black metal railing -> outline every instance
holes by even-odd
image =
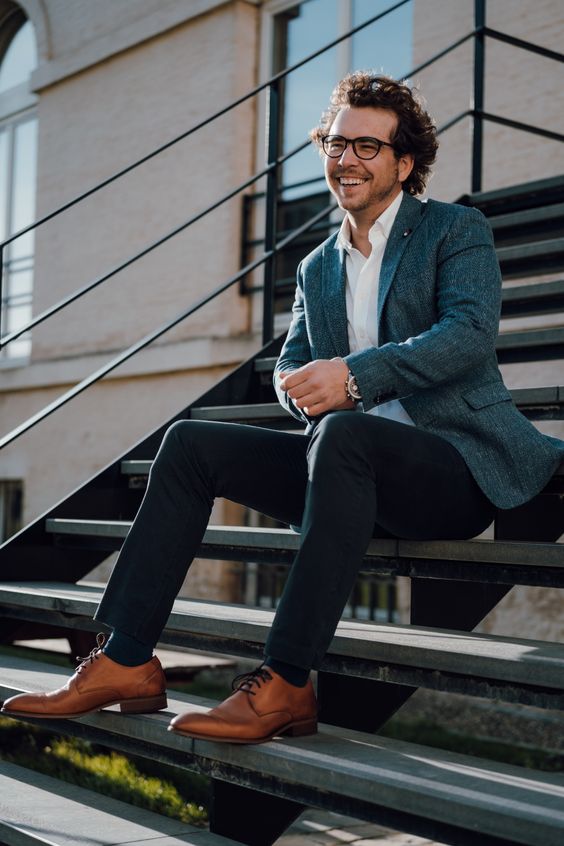
[[[235,284],[246,274],[263,265],[274,255],[330,213],[336,208],[336,204],[332,203],[269,250],[264,252],[262,256],[240,270],[226,281],[198,300],[179,314],[156,329],[115,357],[109,362],[79,383],[0,439],[0,449],[5,447],[47,417],[135,355]]]
[[[224,283],[133,345],[0,440],[0,448],[11,442],[140,351],[258,267],[264,266],[263,344],[273,338],[275,279],[275,259],[280,252],[331,212],[331,205],[279,241],[277,208],[281,192],[279,176],[282,164],[307,146],[307,141],[282,156],[280,150],[279,116],[280,112],[280,87],[287,76],[345,40],[397,10],[411,0],[401,0],[277,74],[193,127],[29,226],[14,234],[0,244],[0,304],[2,300],[2,257],[7,246],[19,237],[52,219],[214,121],[245,101],[263,91],[268,94],[267,144],[267,164],[263,169],[186,221],[106,273],[80,288],[33,319],[18,330],[2,336],[0,323],[0,348],[4,347],[160,246],[263,178],[267,180],[263,255],[243,268]],[[438,131],[445,132],[467,117],[473,118],[472,171],[472,192],[482,189],[483,122],[489,121],[563,142],[564,135],[484,111],[485,39],[489,37],[559,62],[564,61],[564,55],[486,27],[486,0],[475,0],[475,28],[413,69],[405,76],[414,76],[432,65],[469,40],[474,38],[473,106],[446,122]]]
[[[195,133],[212,123],[232,110],[263,91],[267,92],[269,104],[277,102],[280,83],[289,75],[342,42],[403,6],[411,0],[400,0],[386,10],[368,19],[299,61],[275,74],[265,82],[260,84],[187,130],[61,206],[33,223],[19,230],[0,243],[0,301],[2,300],[3,258],[5,248],[23,235],[32,231],[70,209]],[[267,164],[264,170],[257,173],[234,192],[238,193],[263,177],[293,155],[301,151],[309,142],[299,146],[285,156],[279,156],[278,146],[270,141],[273,129],[278,127],[278,116],[272,118],[269,108],[269,120],[266,127],[267,147]],[[9,335],[2,336],[2,314],[0,309],[0,349],[38,324],[30,323]],[[90,291],[96,285],[86,285],[48,312],[47,317],[55,313]],[[121,267],[98,281],[98,285],[145,255],[151,250],[144,250],[129,260]],[[185,229],[209,211],[206,211],[174,231],[154,245],[152,249]],[[235,195],[231,193],[218,201],[210,210],[217,207]]]

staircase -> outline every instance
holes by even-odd
[[[78,719],[48,723],[49,728],[212,776],[211,832],[254,846],[272,843],[307,805],[327,808],[457,846],[559,846],[564,840],[564,783],[560,777],[383,738],[374,734],[419,686],[549,709],[564,708],[564,644],[471,633],[480,621],[515,584],[564,588],[564,545],[556,542],[564,530],[564,470],[562,466],[542,494],[525,506],[497,515],[494,540],[413,542],[395,539],[372,539],[363,562],[363,571],[392,578],[401,574],[411,579],[411,614],[409,626],[342,621],[317,678],[322,727],[315,737],[243,747],[188,740],[165,731],[171,714],[125,716],[110,710]],[[185,408],[0,548],[0,627],[5,642],[28,624],[50,625],[71,635],[98,630],[91,620],[103,587],[79,582],[113,550],[119,549],[140,503],[151,462],[170,423],[183,418],[233,421],[283,429],[301,428],[275,401],[271,376],[283,338],[277,338],[189,406]],[[463,198],[461,202],[481,208],[491,220],[504,279],[537,278],[532,282],[504,289],[498,355],[501,363],[564,358],[564,327],[503,332],[503,320],[514,316],[555,315],[564,310],[564,281],[538,281],[539,276],[564,270],[564,176]],[[178,599],[162,637],[162,643],[260,660],[273,611],[256,608]],[[5,844],[77,842],[40,826],[31,811],[38,796],[51,796],[52,808],[65,804],[65,818],[74,819],[86,795],[71,796],[44,778],[7,767],[3,776],[10,800],[0,827],[0,839]],[[291,563],[300,539],[292,530],[209,526],[198,554],[204,558],[259,562],[264,566]],[[39,662],[1,656],[0,697],[55,687],[67,675]],[[564,384],[513,390],[514,402],[532,420],[564,419]],[[168,703],[171,713],[214,703],[176,694]],[[123,834],[123,842],[143,842],[150,834]],[[160,831],[163,846],[177,842],[164,826]],[[155,837],[155,819],[137,823]],[[17,780],[29,786],[19,792],[12,788]]]

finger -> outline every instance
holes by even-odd
[[[284,378],[284,380],[281,384],[282,389],[286,391],[299,385],[307,381],[308,377],[307,374],[303,373],[299,370],[298,371],[294,371]]]
[[[294,388],[290,388],[287,392],[290,397],[294,400],[302,399],[308,396],[312,401],[314,392],[311,387],[306,383],[302,383]]]
[[[303,408],[303,411],[309,416],[315,417],[329,410],[327,403],[323,402],[315,402]]]
[[[307,407],[312,407],[323,403],[322,398],[318,394],[312,393],[307,393],[296,399],[293,400],[297,407],[304,409]]]

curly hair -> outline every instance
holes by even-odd
[[[424,109],[421,101],[405,82],[395,80],[386,76],[376,76],[367,71],[358,71],[349,74],[340,81],[332,93],[328,110],[322,114],[320,125],[309,132],[311,140],[321,148],[322,138],[327,135],[339,111],[346,106],[358,108],[371,107],[389,109],[397,114],[398,124],[392,141],[396,158],[400,158],[403,154],[412,154],[414,161],[413,169],[403,184],[403,189],[414,196],[423,193],[431,171],[431,166],[435,160],[438,144],[435,123]]]

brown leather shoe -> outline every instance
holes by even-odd
[[[48,693],[30,694],[19,694],[5,701],[0,713],[11,717],[54,718],[71,718],[94,712],[118,703],[123,713],[145,713],[158,711],[167,707],[166,682],[162,668],[157,657],[139,666],[128,667],[115,662],[101,652],[105,636],[98,634],[97,645],[85,659],[76,659],[82,662],[64,687]]]
[[[255,744],[267,741],[278,735],[300,736],[317,733],[317,707],[311,679],[304,687],[297,687],[289,683],[269,667],[261,666],[254,671],[238,676],[233,683],[235,693],[222,703],[207,713],[189,712],[175,717],[169,726],[169,730],[194,738],[236,743]]]

